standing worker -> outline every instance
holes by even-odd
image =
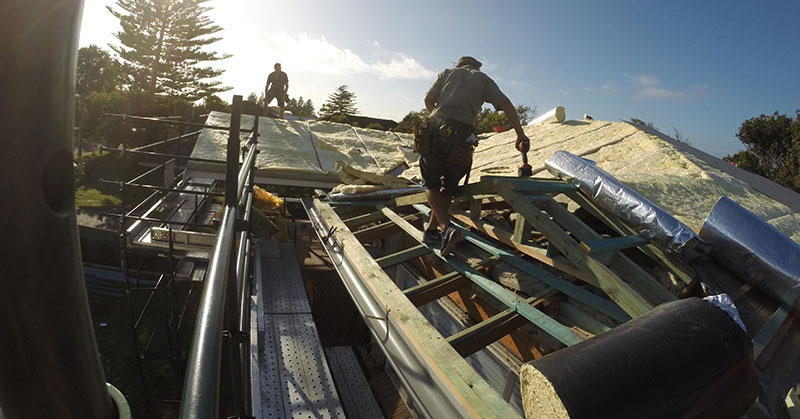
[[[450,223],[449,206],[456,191],[460,179],[469,172],[472,162],[472,156],[477,139],[474,132],[475,118],[485,102],[493,104],[495,108],[503,111],[517,134],[515,148],[526,153],[530,147],[530,141],[522,129],[517,112],[511,102],[491,78],[479,70],[482,64],[473,57],[466,56],[460,58],[455,68],[447,69],[440,73],[424,97],[425,106],[430,113],[428,126],[415,134],[415,146],[421,155],[420,167],[427,199],[432,210],[429,224],[424,234],[424,242],[428,244],[439,244],[442,255],[449,254],[460,237],[459,231]]]
[[[275,63],[274,68],[275,71],[269,74],[265,88],[265,99],[264,108],[265,114],[268,114],[268,104],[274,99],[276,99],[279,107],[279,114],[280,118],[284,118],[284,108],[289,86],[287,73],[281,71],[281,63]]]

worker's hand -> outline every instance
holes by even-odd
[[[515,148],[519,151],[526,153],[530,150],[530,140],[527,136],[523,135],[518,135],[515,144]]]

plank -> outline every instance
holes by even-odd
[[[377,240],[381,239],[393,233],[400,231],[400,230],[393,222],[384,222],[353,232],[354,236],[362,242],[368,243]],[[402,217],[406,220],[411,221],[415,221],[420,218],[420,214],[413,214]]]
[[[496,184],[502,182],[510,185],[515,192],[528,193],[532,192],[537,193],[564,193],[574,191],[578,189],[576,185],[560,180],[544,178],[522,178],[494,176],[485,176],[481,178],[481,182],[487,181]]]
[[[471,281],[459,272],[453,271],[434,279],[410,288],[404,290],[404,293],[415,306],[419,306],[438,299],[442,297],[466,286],[471,285]],[[471,266],[476,269],[488,268],[499,262],[499,258],[493,257]]]
[[[343,223],[352,231],[363,225],[378,221],[384,219],[384,216],[378,211],[374,211],[376,212],[371,212],[352,217],[342,220]]]
[[[759,362],[759,364],[766,364],[767,358],[763,362],[761,359],[765,350],[775,338],[779,336],[779,331],[787,321],[792,310],[784,304],[779,307],[773,314],[766,323],[759,331],[753,339],[753,348],[754,356]]]
[[[422,245],[416,245],[398,252],[378,258],[375,260],[380,267],[384,269],[402,263],[431,252],[431,250],[428,246]]]
[[[525,302],[525,300],[519,297],[498,284],[482,275],[466,263],[451,256],[443,256],[437,248],[434,253],[468,278],[476,285],[490,294],[508,307],[513,308],[527,319],[546,332],[569,347],[584,340],[571,330]],[[423,233],[391,210],[385,207],[379,208],[388,218],[396,223],[408,234],[421,243]]]
[[[619,251],[619,250],[642,246],[647,244],[651,241],[647,236],[641,235],[635,235],[633,236],[629,236],[606,238],[581,242],[580,246],[589,254],[595,254],[607,252]]]
[[[365,376],[351,347],[347,346],[327,347],[325,351],[329,366],[347,417],[358,419],[379,419],[384,417]]]
[[[448,337],[447,340],[462,356],[468,356],[507,335],[513,331],[523,326],[527,320],[512,309],[509,308],[459,332]],[[544,303],[547,296],[556,292],[556,290],[549,288],[534,296],[528,298],[524,301],[534,307],[536,307]]]
[[[632,317],[638,317],[650,311],[654,307],[639,292],[622,280],[607,267],[601,264],[579,248],[578,244],[559,226],[542,213],[541,210],[512,190],[509,185],[499,184],[497,188],[499,193],[539,231],[543,233],[568,259],[581,269],[597,278],[599,287]]]

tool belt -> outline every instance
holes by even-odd
[[[455,165],[471,165],[474,146],[466,141],[474,132],[473,127],[469,124],[453,120],[448,120],[444,121],[430,121],[427,127],[414,128],[414,151],[423,156],[432,155],[436,155],[441,158],[446,162]]]

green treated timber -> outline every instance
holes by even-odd
[[[578,186],[561,180],[542,178],[523,178],[511,177],[489,176],[485,176],[481,178],[481,182],[489,182],[495,185],[501,183],[510,184],[513,190],[517,192],[528,193],[534,192],[543,193],[564,193],[577,190]]]
[[[791,312],[791,308],[787,308],[786,305],[781,305],[769,319],[763,327],[759,331],[753,339],[753,344],[754,358],[758,359],[761,354],[768,345]]]
[[[361,226],[367,224],[381,220],[385,218],[381,212],[377,211],[341,220],[352,232],[353,229]]]
[[[624,310],[633,317],[638,317],[652,310],[653,305],[644,298],[639,292],[623,281],[612,271],[585,253],[578,245],[564,230],[551,220],[534,205],[512,190],[509,185],[500,184],[497,191],[539,231],[543,233],[559,250],[563,254],[579,268],[597,277],[599,287]]]
[[[436,300],[467,285],[471,285],[471,281],[459,272],[453,271],[434,279],[404,290],[404,293],[415,306],[420,306],[432,301]],[[478,269],[493,266],[499,262],[499,258],[493,257],[472,265],[473,268]]]
[[[635,290],[655,305],[667,302],[673,301],[677,298],[659,284],[656,280],[622,253],[617,251],[613,252],[598,253],[589,255],[595,260],[611,269],[615,276],[625,278],[626,282],[633,286]],[[585,242],[604,239],[600,235],[564,207],[551,199],[540,204],[553,218],[553,220],[571,233],[581,241]]]
[[[357,231],[353,233],[355,237],[364,242],[370,242],[384,237],[400,229],[392,222],[385,222],[379,224],[373,225]],[[415,220],[420,217],[420,214],[405,215],[403,218],[410,221]]]
[[[648,244],[650,241],[649,237],[642,235],[636,235],[630,236],[608,238],[586,241],[581,243],[581,247],[589,254],[595,254],[607,252],[617,251],[634,247],[642,246]]]
[[[558,315],[565,319],[570,323],[590,333],[597,335],[610,331],[612,327],[574,305],[567,302],[562,302],[559,306]]]
[[[406,297],[393,281],[379,266],[353,235],[347,229],[329,205],[318,200],[314,200],[314,206],[319,212],[320,216],[331,228],[336,227],[334,235],[361,278],[365,287],[377,298],[380,305],[387,307],[389,320],[397,325],[408,334],[410,345],[426,359],[431,367],[427,370],[433,379],[441,380],[445,385],[461,402],[472,417],[518,417],[518,413],[490,387],[486,381],[446,342],[444,338]]]
[[[501,261],[508,264],[541,282],[617,321],[623,323],[631,319],[629,315],[614,303],[586,290],[547,271],[521,258],[495,246],[485,239],[458,225],[454,224],[462,233],[467,241],[493,256],[499,257]],[[415,205],[415,209],[426,215],[431,210],[427,207],[422,205]]]
[[[485,277],[466,263],[450,256],[442,255],[437,248],[433,253],[446,262],[457,271],[468,277],[474,284],[482,289],[510,308],[512,308],[541,329],[569,347],[584,340],[571,330],[525,302],[524,300],[493,281]],[[423,233],[390,209],[384,207],[380,209],[388,218],[396,223],[408,234],[421,243]]]
[[[571,193],[567,193],[567,196],[620,235],[624,235],[637,234],[636,230],[614,216],[610,216],[606,214],[592,201],[579,190]],[[674,261],[655,245],[651,243],[639,249],[677,275],[686,285],[691,284],[695,275],[688,267]]]
[[[506,309],[468,328],[449,336],[447,340],[462,356],[466,357],[507,335],[513,331],[524,325],[527,320],[512,309]],[[548,295],[557,292],[553,288],[548,288],[534,296],[527,298],[525,301],[535,307],[539,303]]]
[[[384,269],[413,259],[431,252],[431,249],[423,245],[416,245],[398,252],[375,259],[379,266]]]

